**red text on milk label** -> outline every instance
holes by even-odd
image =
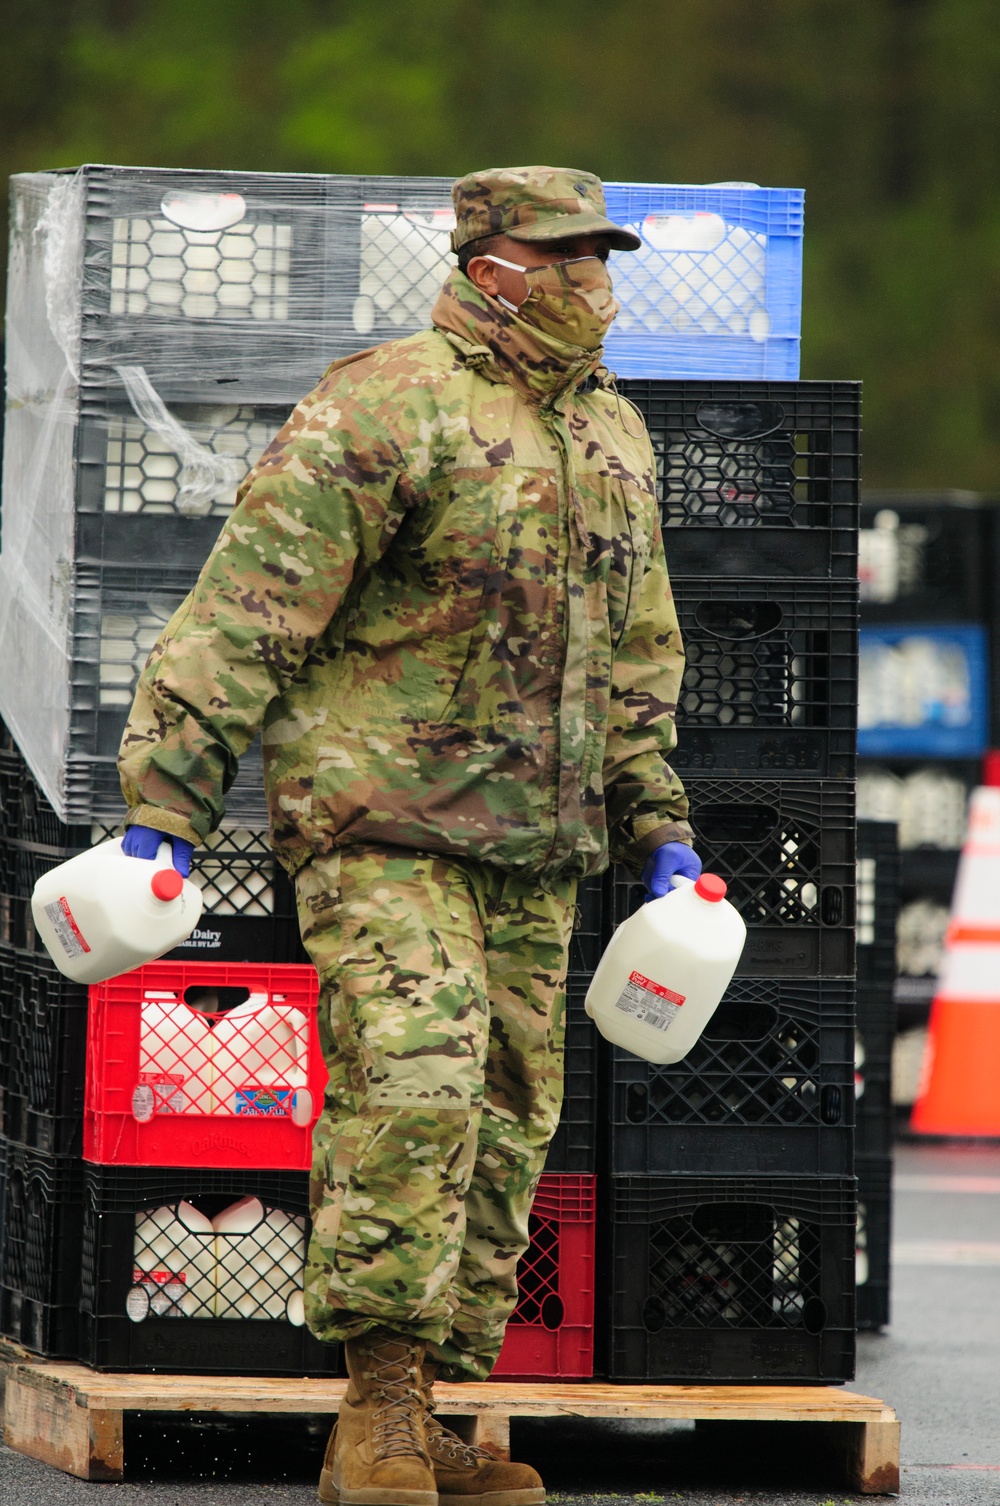
[[[57,938],[69,958],[75,958],[91,951],[74,918],[66,897],[61,898],[44,906],[45,913],[56,934]]]
[[[637,971],[633,971],[615,1004],[617,1009],[663,1031],[667,1030],[685,1001],[685,997],[647,978]]]

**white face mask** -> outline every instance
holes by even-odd
[[[494,255],[486,254],[484,258],[496,264],[521,273],[523,276],[529,269]],[[498,302],[516,315],[519,311],[519,306],[512,303],[498,293],[496,297]]]

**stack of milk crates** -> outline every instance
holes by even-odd
[[[665,550],[686,653],[673,764],[687,786],[696,846],[706,869],[721,875],[748,928],[748,943],[734,979],[700,1041],[680,1064],[658,1067],[611,1047],[602,1062],[601,1246],[598,1362],[612,1380],[640,1382],[831,1382],[853,1376],[855,1340],[855,760],[857,679],[857,543],[861,393],[856,383],[797,381],[802,194],[728,185],[690,190],[679,208],[669,189],[611,188],[608,210],[641,231],[644,243],[687,236],[681,297],[642,367],[615,358],[621,393],[643,413],[655,450]],[[620,923],[644,898],[632,875],[615,870],[607,883],[608,925]],[[751,268],[744,255],[711,261],[738,240],[757,254]],[[723,327],[736,306],[750,310],[738,333]],[[627,256],[616,257],[616,279],[629,277]]]
[[[122,807],[114,759],[142,663],[209,553],[245,473],[335,356],[421,328],[449,265],[450,182],[92,168],[13,179],[0,604],[0,1147],[0,1331],[39,1352],[111,1369],[326,1374],[340,1366],[337,1347],[317,1344],[303,1324],[302,1271],[308,1232],[308,1149],[326,1078],[316,1035],[317,979],[299,944],[293,888],[269,852],[258,747],[242,761],[222,827],[195,855],[205,912],[191,940],[156,963],[87,990],[59,974],[35,937],[29,901],[37,877],[75,852],[120,830]],[[520,1266],[520,1299],[497,1372],[545,1377],[593,1372],[596,1045],[581,1000],[603,936],[599,882],[580,892],[569,995],[566,1113],[532,1212],[531,1246]]]
[[[896,975],[896,932],[900,901],[900,853],[897,823],[888,821],[859,820],[857,863],[857,1027],[855,1061],[856,1069],[856,1170],[858,1181],[857,1299],[858,1328],[878,1330],[890,1321],[890,1250],[894,1115],[892,1099],[892,1064],[897,1012],[894,991]]]

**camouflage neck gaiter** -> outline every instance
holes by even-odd
[[[600,350],[586,350],[534,325],[480,291],[458,268],[450,273],[430,314],[434,325],[447,335],[459,337],[453,342],[490,352],[501,377],[519,390],[530,401],[540,404],[550,401],[600,368]]]

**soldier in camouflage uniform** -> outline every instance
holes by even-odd
[[[666,873],[692,858],[684,792],[668,764],[683,658],[658,525],[652,450],[639,414],[619,398],[600,362],[602,337],[616,309],[604,261],[609,248],[636,249],[638,237],[607,220],[601,183],[589,173],[528,167],[472,174],[454,185],[458,261],[432,311],[433,329],[335,362],[251,471],[195,589],[168,624],[142,676],[119,758],[130,827],[196,844],[218,825],[238,760],[261,731],[274,849],[297,881],[304,942],[320,973],[322,1041],[331,1077],[315,1140],[312,1238],[306,1276],[307,1321],[320,1339],[345,1341],[352,1382],[324,1470],[322,1499],[430,1506],[437,1498],[520,1506],[545,1499],[535,1471],[465,1449],[432,1418],[432,1375],[488,1377],[516,1299],[515,1267],[528,1242],[528,1211],[560,1113],[566,965],[577,881],[616,860],[639,872],[655,858]]]

